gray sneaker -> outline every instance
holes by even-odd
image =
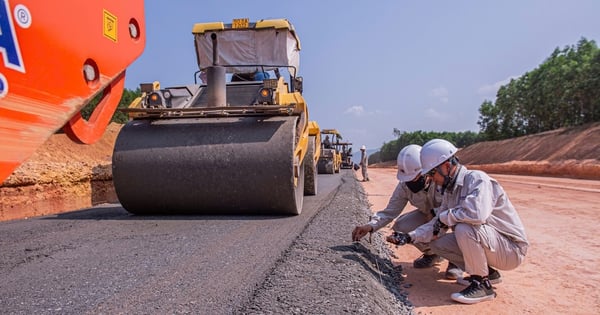
[[[489,273],[488,278],[490,283],[493,284],[498,284],[502,282],[501,276],[498,270],[492,269],[494,268],[489,268]],[[466,277],[460,277],[456,279],[458,284],[464,285],[466,286],[470,285],[472,280],[470,276]]]
[[[492,300],[496,297],[496,293],[494,291],[490,282],[487,278],[484,278],[481,283],[477,280],[473,279],[468,287],[461,291],[457,293],[453,293],[451,296],[452,299],[458,302],[466,304],[473,304],[485,301]]]

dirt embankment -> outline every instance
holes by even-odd
[[[564,128],[528,136],[505,140],[482,142],[461,149],[457,154],[461,164],[465,164],[471,169],[479,169],[491,173],[517,175],[544,176],[583,179],[600,180],[600,122],[572,128]],[[372,165],[369,167],[396,167],[395,160]]]
[[[113,147],[121,125],[111,123],[102,139],[94,145],[75,144],[63,134],[54,135],[25,163],[0,185],[0,221],[70,211],[108,202],[118,202],[112,184],[111,160]],[[480,143],[462,149],[458,155],[462,163],[474,169],[480,169],[493,173],[552,176],[600,180],[600,122],[589,125],[568,129],[562,129],[514,139]]]
[[[34,155],[18,168],[0,186],[0,221],[24,218],[68,211],[84,208],[103,203],[118,201],[112,183],[112,149],[119,131],[122,125],[116,124],[110,124],[107,129],[102,139],[92,145],[77,144],[73,142],[64,134],[55,134],[36,151]]]
[[[477,168],[492,173],[561,177],[600,180],[600,123],[571,128],[565,128],[513,139],[477,143],[463,149],[458,153],[461,163],[468,165],[473,169]]]

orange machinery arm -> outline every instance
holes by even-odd
[[[143,0],[112,1],[91,1],[69,0],[46,1],[30,0],[0,0],[0,184],[5,179],[54,133],[62,127],[66,134],[75,141],[88,144],[96,141],[102,136],[117,107],[123,92],[126,68],[142,54],[145,44],[145,28]],[[104,96],[87,122],[81,117],[80,111],[99,92]]]

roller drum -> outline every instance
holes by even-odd
[[[118,198],[125,210],[137,214],[297,214],[301,212],[304,183],[303,179],[304,171],[302,166],[297,187],[294,180],[293,159],[295,142],[296,116],[284,117],[191,118],[158,120],[133,120],[123,127],[116,140],[113,156],[113,181]]]

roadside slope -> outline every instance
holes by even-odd
[[[462,163],[474,169],[480,169],[494,173],[564,177],[584,179],[600,179],[600,122],[572,128],[563,128],[538,134],[497,141],[480,142],[460,150],[457,155]]]

